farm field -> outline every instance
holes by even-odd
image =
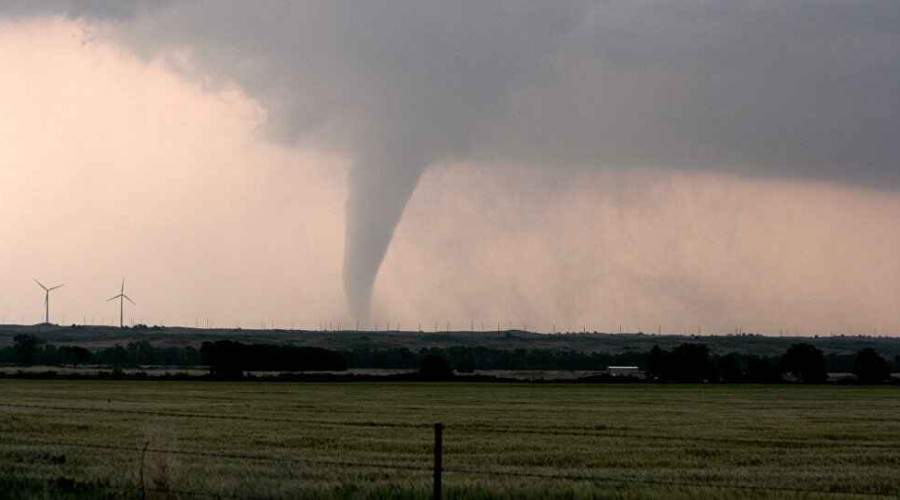
[[[900,391],[891,387],[811,386],[467,384],[459,383],[339,383],[315,384],[242,382],[0,380],[0,496],[13,498],[149,498],[430,498],[434,422],[444,422],[444,498],[851,498],[898,497],[900,487]]]

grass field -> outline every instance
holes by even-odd
[[[445,498],[671,498],[675,497],[736,498],[825,498],[900,497],[900,391],[889,387],[715,386],[339,383],[331,384],[0,380],[0,496],[14,498],[141,498],[143,481],[148,498],[234,497],[243,498],[311,498],[326,497],[429,498],[431,487],[433,422],[444,422]]]

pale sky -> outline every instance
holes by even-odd
[[[377,273],[368,327],[434,328],[526,327],[535,330],[658,331],[670,333],[756,332],[900,334],[900,242],[897,149],[878,139],[889,132],[875,128],[870,135],[835,147],[833,139],[897,122],[897,102],[861,103],[862,111],[834,101],[822,112],[829,118],[840,112],[859,122],[827,125],[809,122],[801,106],[771,124],[773,128],[810,126],[797,137],[811,152],[791,142],[779,154],[750,155],[773,140],[764,132],[749,138],[731,155],[720,152],[761,121],[723,125],[721,142],[712,141],[695,168],[684,165],[703,142],[678,141],[717,130],[667,108],[665,87],[651,93],[654,78],[632,80],[631,70],[605,80],[616,99],[637,82],[636,96],[653,95],[658,102],[612,106],[628,135],[611,135],[631,143],[604,156],[585,139],[592,126],[609,126],[552,103],[552,84],[539,75],[511,94],[514,102],[538,100],[516,120],[505,107],[473,138],[464,133],[446,140],[438,123],[411,134],[429,145],[428,168],[415,172],[412,191]],[[0,245],[0,323],[33,323],[42,320],[44,298],[33,277],[49,285],[66,284],[52,296],[52,322],[112,322],[119,311],[112,301],[123,276],[137,305],[126,312],[135,322],[226,327],[354,325],[344,290],[345,209],[360,151],[373,151],[360,137],[351,104],[337,104],[336,120],[309,139],[302,134],[304,116],[316,123],[322,105],[282,96],[283,88],[250,79],[247,67],[270,64],[175,35],[151,49],[145,38],[158,34],[151,19],[136,17],[125,31],[117,31],[116,21],[17,14],[0,25]],[[627,113],[654,112],[659,103],[670,126],[690,130],[672,135]],[[539,151],[512,138],[539,132],[551,136]],[[896,71],[884,71],[874,89],[897,87]],[[487,111],[473,109],[451,119],[463,124]],[[424,87],[409,92],[438,100],[446,94]],[[582,36],[590,21],[574,21],[569,37]],[[644,59],[638,43],[618,57]],[[442,113],[441,103],[415,108],[415,113]],[[594,72],[569,53],[572,71]],[[302,109],[285,115],[277,96]],[[604,100],[603,89],[580,89],[588,97]],[[489,104],[497,89],[471,94]],[[393,117],[363,105],[372,120]],[[878,43],[863,37],[868,54],[877,53]],[[840,91],[845,82],[823,89],[826,98]],[[404,159],[426,157],[412,149],[399,155]],[[664,166],[666,150],[683,154]],[[221,57],[211,62],[196,62],[208,52]],[[373,162],[368,171],[395,173]],[[553,152],[568,143],[574,156]],[[750,169],[734,158],[766,165]],[[498,77],[487,76],[480,85],[490,87]],[[693,102],[697,96],[675,95],[681,102]],[[879,63],[896,70],[890,55]],[[856,149],[860,163],[846,163]]]

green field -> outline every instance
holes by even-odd
[[[326,497],[429,498],[431,490],[433,422],[445,423],[445,498],[670,498],[677,497],[732,498],[817,498],[900,497],[900,392],[892,387],[796,386],[706,386],[342,383],[320,384],[270,383],[63,381],[0,380],[0,496],[7,498],[142,498],[142,478],[147,498],[237,497],[242,498],[313,498]]]

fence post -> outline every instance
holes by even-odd
[[[441,500],[442,496],[442,433],[444,426],[441,422],[434,424],[434,465],[433,488],[433,500]]]

